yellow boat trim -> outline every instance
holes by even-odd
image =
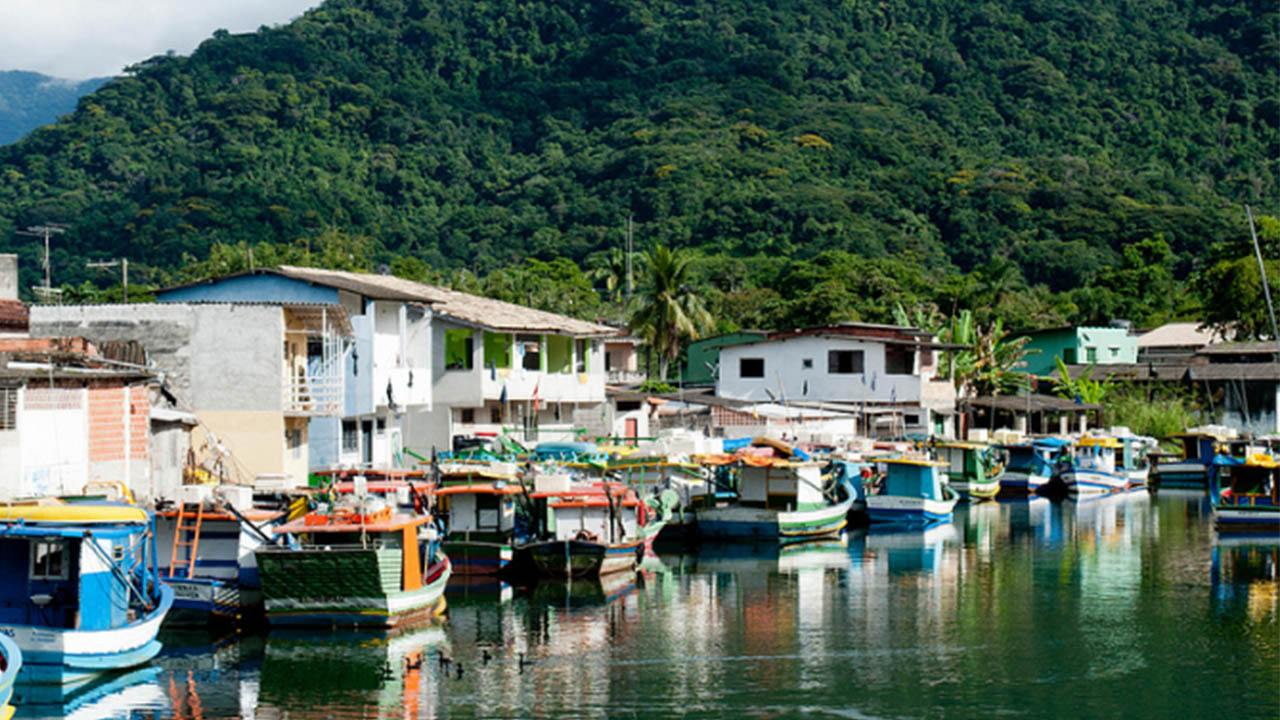
[[[10,720],[14,716],[15,710],[14,706],[8,705],[4,705],[0,710],[0,720]]]
[[[940,447],[973,450],[975,451],[988,449],[990,446],[986,444],[973,442],[942,442],[935,444],[935,447]]]
[[[1118,449],[1124,447],[1118,439],[1109,437],[1085,437],[1080,439],[1078,445],[1082,447],[1098,447]]]
[[[52,505],[0,505],[0,521],[18,521],[81,524],[106,523],[148,523],[148,513],[140,507],[121,504],[64,503]]]
[[[920,466],[947,467],[948,463],[939,461],[907,458],[876,458],[872,462],[879,462]]]

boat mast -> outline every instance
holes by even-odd
[[[1245,208],[1250,227],[1251,235],[1256,257],[1259,265],[1260,276],[1273,332],[1273,339],[1277,345],[1277,349],[1280,350],[1280,332],[1277,328],[1277,321],[1271,297],[1264,263],[1250,206],[1246,204]]]

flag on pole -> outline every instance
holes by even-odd
[[[539,388],[540,388],[540,379],[535,383],[535,387],[533,393],[533,403],[534,411],[536,412],[540,410]]]
[[[496,381],[497,374],[496,371],[496,365],[495,361],[491,359],[489,362],[490,376],[492,380]]]
[[[502,387],[500,395],[500,403],[504,406],[508,403],[508,394],[506,385],[504,384]]]

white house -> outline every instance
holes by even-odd
[[[862,416],[861,430],[873,436],[906,433],[949,434],[947,419],[955,412],[955,388],[949,381],[935,379],[937,352],[949,347],[936,341],[935,335],[915,328],[868,324],[847,323],[775,332],[758,341],[721,348],[716,395],[733,400],[850,411]]]

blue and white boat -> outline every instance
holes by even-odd
[[[1243,459],[1219,454],[1211,465],[1209,498],[1212,504],[1216,529],[1219,534],[1259,534],[1273,540],[1280,531],[1280,465],[1273,456],[1256,451]]]
[[[1068,441],[1056,438],[1042,438],[1028,442],[1001,446],[1010,456],[1004,473],[1000,478],[1000,495],[1005,496],[1018,496],[1036,494],[1053,479],[1056,458],[1064,449],[1071,447]]]
[[[796,542],[837,535],[846,526],[848,516],[859,495],[852,468],[841,466],[824,476],[822,463],[748,457],[742,458],[738,473],[737,498],[731,502],[697,509],[698,532],[703,538],[776,540],[781,543]]]
[[[173,589],[161,583],[156,570],[154,528],[151,514],[136,506],[114,503],[0,505],[0,612],[0,633],[12,639],[23,653],[20,684],[69,684],[87,681],[99,673],[133,667],[147,662],[162,649],[156,633],[174,601]]]
[[[1059,473],[1061,485],[1069,495],[1097,494],[1124,491],[1132,487],[1145,486],[1149,469],[1145,459],[1145,442],[1141,437],[1084,437],[1078,442],[1076,455]]]
[[[6,635],[0,634],[0,720],[10,720],[14,713],[14,708],[10,703],[16,678],[22,666],[22,654],[16,643]]]
[[[869,494],[866,500],[868,517],[873,522],[883,522],[923,524],[950,520],[960,495],[943,480],[943,471],[948,467],[947,463],[932,460],[901,457],[878,460],[887,467],[883,483],[878,493]]]

